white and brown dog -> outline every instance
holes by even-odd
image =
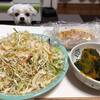
[[[29,4],[16,4],[14,5],[8,9],[8,14],[12,16],[13,16],[15,23],[16,24],[22,24],[31,25],[32,20],[32,16],[36,15],[37,13],[36,9],[31,5]]]

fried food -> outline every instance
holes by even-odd
[[[82,30],[75,29],[71,29],[71,30],[60,32],[58,35],[59,38],[63,40],[64,39],[70,39],[68,38],[73,39],[81,39],[90,40],[94,38],[95,37],[91,34]]]
[[[57,38],[63,43],[66,48],[71,48],[82,41],[84,41],[91,40],[95,38],[95,35],[91,34],[90,32],[79,29],[69,29],[71,30],[63,31],[58,33]]]

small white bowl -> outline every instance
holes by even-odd
[[[85,42],[87,43],[83,43],[76,46],[71,50],[69,57],[70,57],[70,61],[72,68],[73,71],[76,77],[82,82],[88,86],[95,89],[100,90],[100,81],[98,81],[94,79],[87,76],[83,73],[76,67],[74,63],[75,63],[76,60],[80,58],[81,55],[84,48],[92,48],[96,49],[99,53],[100,55],[100,43],[92,42]]]

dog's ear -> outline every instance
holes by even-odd
[[[9,8],[7,12],[8,14],[13,16],[14,14],[14,6],[13,6]]]
[[[38,13],[36,9],[32,6],[30,6],[29,9],[32,15],[36,15]]]

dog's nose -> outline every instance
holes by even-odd
[[[26,18],[22,17],[21,16],[20,21],[24,21],[25,19]]]

